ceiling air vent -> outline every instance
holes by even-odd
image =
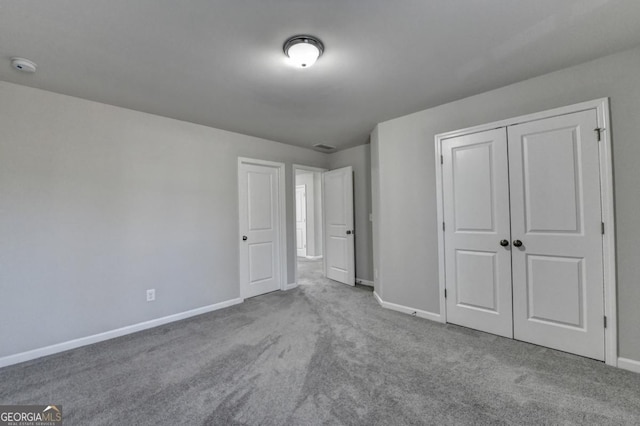
[[[330,152],[336,150],[336,148],[337,147],[329,145],[320,143],[318,144],[313,145],[313,148],[317,150],[317,151],[326,152]]]

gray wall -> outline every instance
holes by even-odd
[[[237,161],[238,155],[286,163],[288,283],[294,283],[294,239],[292,163],[328,167],[328,156],[314,151],[16,85],[0,81],[0,327],[0,357],[74,339],[232,299],[239,297]],[[145,289],[155,287],[157,300],[152,304],[145,301]]]
[[[372,243],[371,224],[369,217],[371,210],[371,178],[370,145],[366,144],[334,153],[329,156],[330,169],[334,169],[352,165],[354,173],[354,208],[356,235],[355,241],[356,263],[356,278],[373,281]]]
[[[638,223],[640,208],[640,91],[640,49],[634,49],[458,101],[379,124],[376,137],[372,139],[375,164],[371,165],[379,178],[379,183],[374,189],[374,198],[379,197],[379,251],[376,255],[382,297],[386,301],[439,313],[435,166],[434,161],[434,135],[440,133],[598,98],[610,97],[614,162],[617,253],[618,295],[619,356],[640,361],[640,286],[637,281],[640,276],[640,227]]]

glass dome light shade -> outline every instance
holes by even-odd
[[[295,66],[302,68],[307,68],[314,64],[318,58],[322,55],[324,49],[322,43],[318,40],[310,36],[295,36],[286,41],[283,49],[285,53],[290,59],[290,62]]]

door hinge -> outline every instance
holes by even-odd
[[[605,232],[605,223],[603,222],[601,222],[601,232],[604,236]]]
[[[604,316],[604,328],[607,328],[607,318],[608,317]]]
[[[445,287],[444,292],[444,296],[446,300],[447,297],[447,290]]]
[[[441,164],[443,164],[444,160],[443,159],[443,154],[442,156],[441,154],[440,159]]]
[[[445,231],[445,222],[443,222],[442,225],[442,230]]]
[[[593,130],[597,133],[597,141],[600,142],[601,142],[602,136],[602,132],[606,129],[601,128],[597,128]]]

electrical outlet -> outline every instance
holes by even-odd
[[[146,292],[146,298],[147,302],[150,302],[155,301],[155,289],[148,289]]]

